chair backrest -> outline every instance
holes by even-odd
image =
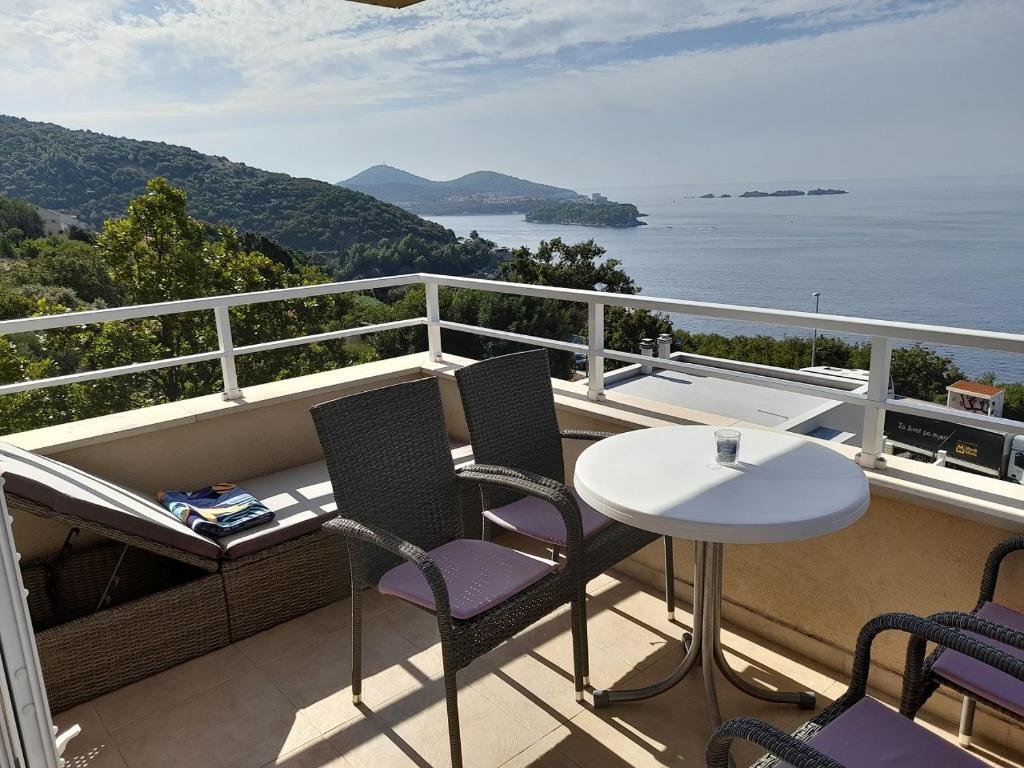
[[[459,513],[458,484],[446,431],[438,381],[430,378],[355,394],[314,406],[311,411],[327,466],[339,515],[389,532],[426,550],[462,536],[462,521]],[[361,544],[364,586],[375,584],[381,575],[401,559],[372,545]]]
[[[476,463],[501,465],[529,471],[563,483],[565,474],[560,431],[557,420],[547,351],[539,349],[491,358],[460,369],[456,374]],[[507,491],[484,488],[484,507],[492,509],[518,499],[520,495]]]

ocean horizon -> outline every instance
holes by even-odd
[[[426,216],[464,237],[472,230],[502,246],[535,248],[540,241],[560,237],[570,242],[593,239],[618,260],[646,295],[781,309],[814,311],[813,292],[820,292],[821,313],[1020,333],[1024,328],[1024,176],[913,178],[909,179],[736,182],[599,188],[612,200],[637,203],[647,226],[625,229],[527,223],[521,215]],[[1017,355],[958,347],[932,347],[951,358],[970,377],[993,371],[1000,381],[1024,381],[1024,361]],[[802,329],[673,314],[674,327],[694,332],[726,334],[810,335]],[[746,190],[808,189],[830,187],[848,190],[847,195],[738,198]],[[733,195],[730,199],[698,199],[705,193]]]

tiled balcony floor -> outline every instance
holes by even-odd
[[[439,648],[432,617],[396,601],[368,594],[366,599],[364,707],[353,707],[349,691],[348,601],[342,601],[58,715],[61,727],[77,722],[85,729],[65,754],[73,768],[231,767],[354,768],[448,766],[448,744]],[[661,698],[596,711],[573,701],[568,610],[536,625],[459,674],[462,732],[467,767],[602,768],[616,766],[701,766],[708,731],[700,681],[694,675]],[[662,676],[678,662],[680,636],[690,617],[684,610],[677,611],[678,623],[668,622],[660,597],[631,580],[606,575],[590,584],[591,680],[598,685],[643,684]],[[764,684],[814,690],[827,702],[845,690],[844,683],[812,664],[788,658],[765,644],[727,631],[724,639],[731,663],[743,674]],[[723,682],[719,690],[725,715],[756,715],[791,730],[807,716],[794,708],[757,702],[738,693]],[[998,757],[982,744],[976,752],[995,766],[1021,766],[1020,758],[1000,748]],[[745,760],[757,755],[749,749],[738,753]]]

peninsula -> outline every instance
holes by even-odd
[[[584,199],[573,201],[545,203],[528,210],[525,216],[526,222],[555,224],[623,228],[637,227],[647,225],[639,217],[643,216],[634,204]]]

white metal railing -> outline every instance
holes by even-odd
[[[217,359],[221,361],[225,399],[241,398],[235,371],[235,357],[279,348],[426,324],[429,354],[434,361],[442,359],[442,329],[469,333],[586,355],[588,363],[588,397],[596,401],[604,395],[604,359],[638,364],[742,382],[856,404],[864,408],[860,463],[868,468],[882,465],[884,417],[886,409],[1014,434],[1024,434],[1024,422],[943,408],[937,405],[896,399],[889,395],[890,361],[895,340],[977,348],[1024,355],[1024,334],[967,329],[831,315],[571,289],[420,273],[152,304],[0,321],[0,335],[199,311],[214,311],[219,349],[196,354],[0,386],[0,395]],[[794,327],[871,337],[870,379],[866,391],[848,391],[828,386],[670,359],[608,349],[603,346],[605,305]],[[426,316],[385,323],[235,347],[232,340],[229,307],[411,285],[425,284]],[[587,304],[588,332],[587,345],[442,320],[440,312],[439,287],[471,289],[581,303]]]

